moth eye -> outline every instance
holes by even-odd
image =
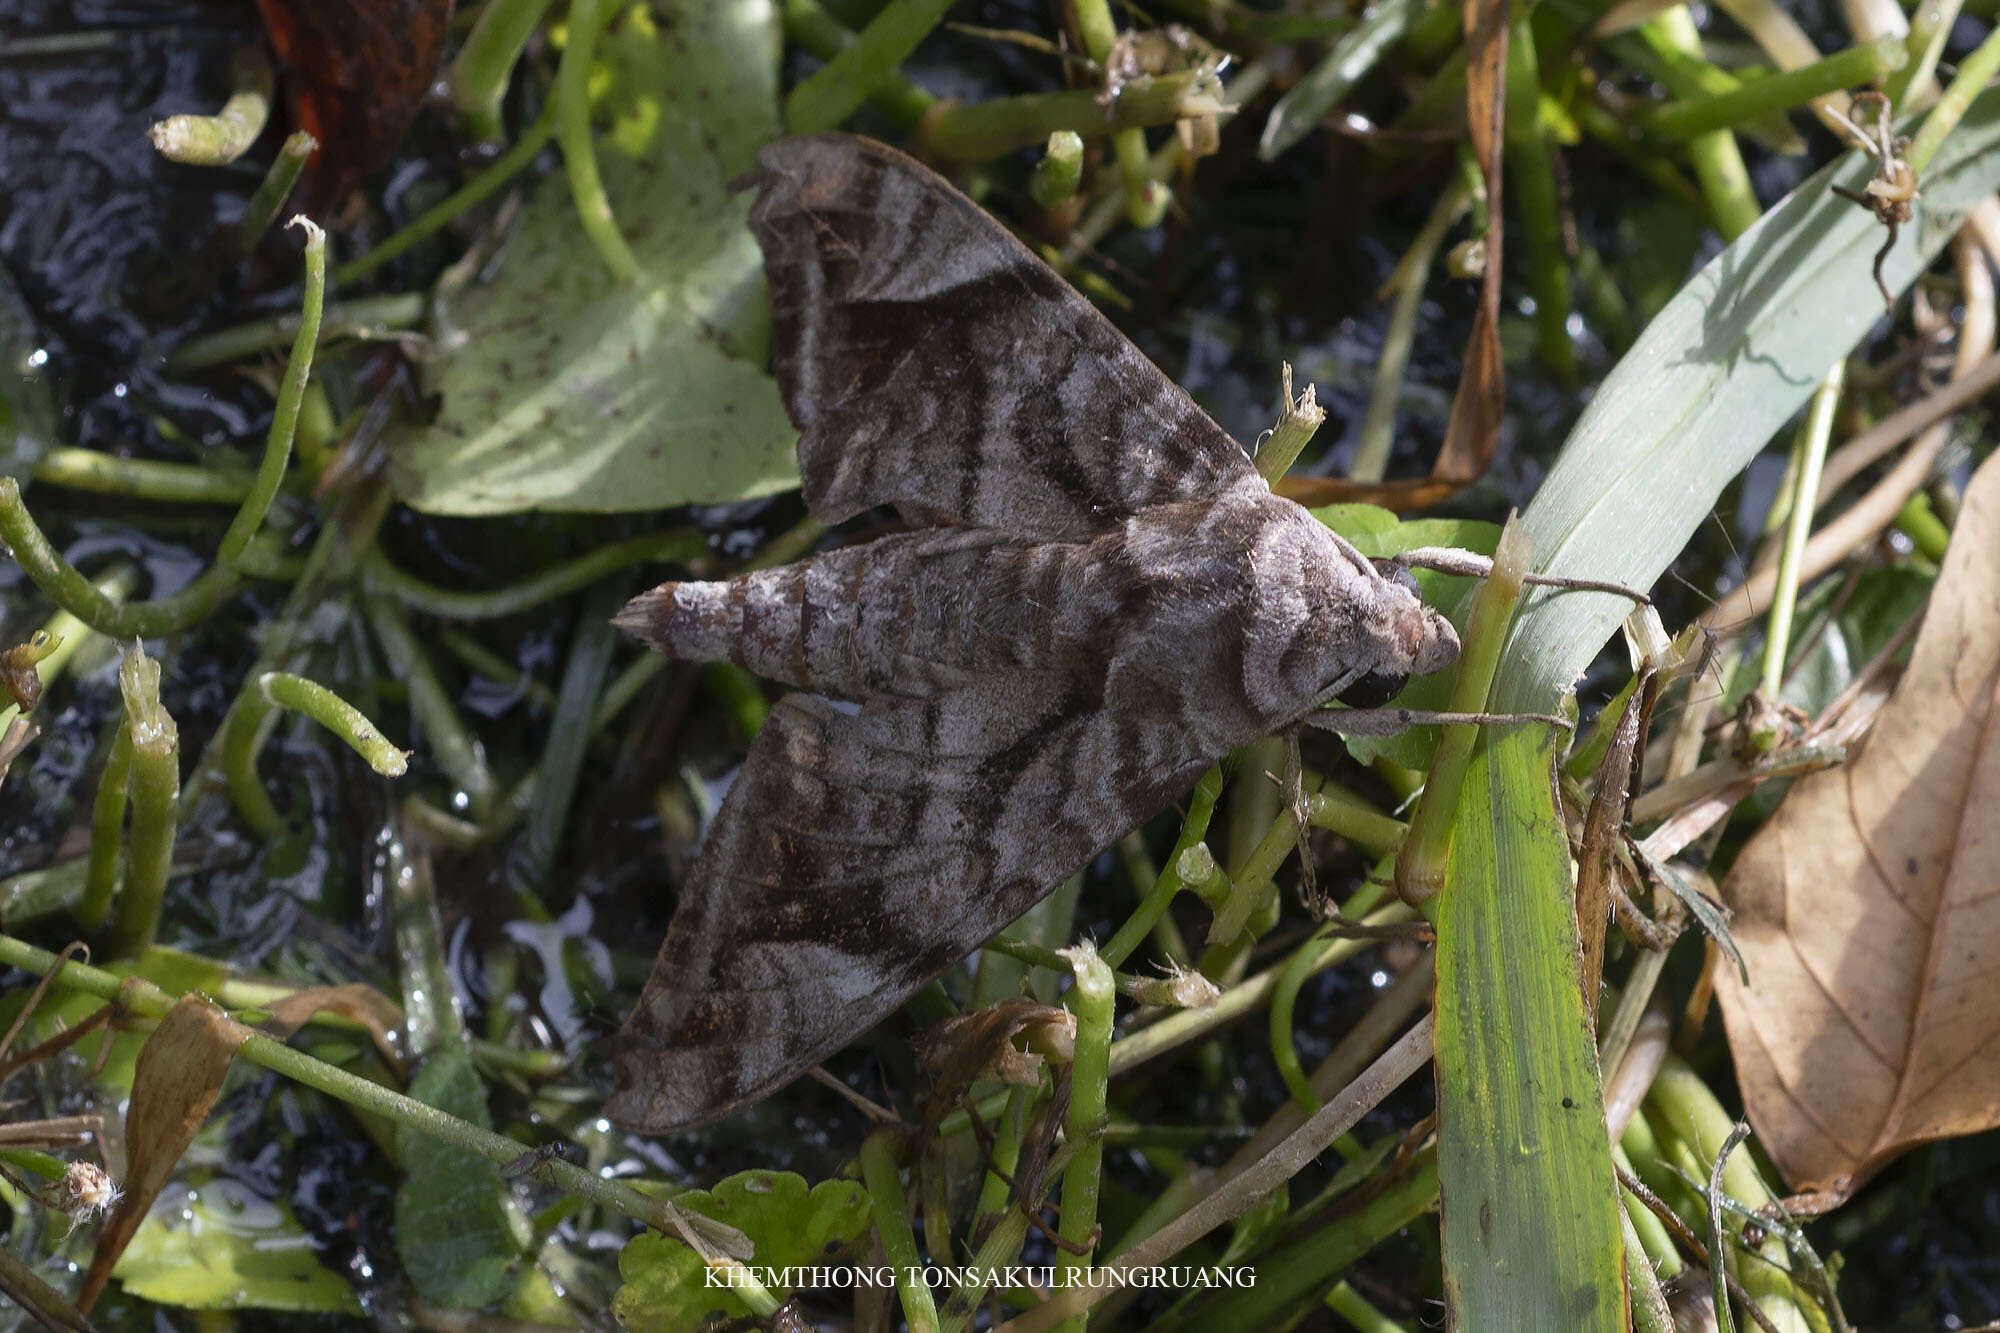
[[[1371,708],[1383,706],[1401,692],[1409,678],[1407,673],[1371,672],[1334,697],[1341,702],[1355,708]]]
[[[1386,579],[1402,586],[1415,595],[1421,596],[1421,591],[1410,569],[1392,558],[1378,558],[1371,561],[1377,573]]]

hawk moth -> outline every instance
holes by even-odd
[[[1363,706],[1386,702],[1408,678],[1450,665],[1459,649],[1451,624],[1300,507],[1273,494],[1240,447],[1086,301],[977,206],[914,160],[873,141],[832,133],[773,142],[739,186],[756,190],[749,223],[763,251],[773,311],[773,369],[794,425],[805,500],[825,524],[891,505],[911,529],[722,582],[669,582],[631,601],[616,622],[672,658],[728,661],[799,690],[774,707],[709,829],[642,997],[617,1037],[614,1120],[653,1133],[710,1123],[780,1087],[875,1022],[1193,784],[1221,756],[1337,700]]]

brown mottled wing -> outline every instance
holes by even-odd
[[[903,1000],[1088,863],[1090,857],[1186,790],[1214,756],[1190,754],[1184,727],[1115,717],[1041,678],[1028,677],[920,700],[878,696],[852,714],[810,696],[792,695],[773,708],[683,887],[676,917],[641,998],[618,1036],[612,1118],[632,1129],[656,1133],[708,1124],[775,1090],[894,1010]]]
[[[1147,504],[1209,497],[1255,477],[1243,450],[1085,300],[971,201],[915,160],[871,140],[831,133],[780,140],[761,150],[758,169],[738,184],[758,188],[749,223],[763,249],[773,312],[773,365],[791,418],[802,432],[799,454],[805,496],[816,517],[831,524],[877,505],[895,505],[912,521],[974,523],[1042,539],[1072,539],[1097,533]]]

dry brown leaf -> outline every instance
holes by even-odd
[[[360,1025],[368,1032],[381,1056],[400,1076],[408,1072],[399,1037],[405,1019],[402,1010],[382,992],[364,983],[349,983],[341,986],[302,988],[262,1007],[271,1017],[259,1026],[259,1030],[281,1041],[288,1038],[317,1013],[326,1009]]]
[[[1728,1033],[1752,1122],[1793,1187],[1844,1196],[1895,1156],[1918,1143],[2000,1126],[2000,1015],[1992,977],[2000,962],[2000,526],[2000,456],[1985,462],[1969,488],[1908,669],[1856,761],[1802,778],[1742,854],[1724,886],[1752,984],[1746,987],[1726,972],[1718,982]]]
[[[252,1033],[200,995],[184,995],[144,1043],[137,1058],[126,1122],[126,1166],[123,1197],[106,1221],[78,1297],[78,1306],[87,1313],[103,1290],[113,1268],[213,1106],[238,1046]]]

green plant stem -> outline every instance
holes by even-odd
[[[1410,1333],[1407,1328],[1381,1311],[1364,1297],[1348,1282],[1343,1280],[1335,1285],[1323,1300],[1327,1308],[1344,1320],[1358,1333]]]
[[[1103,1153],[1102,1132],[1108,1120],[1107,1105],[1110,1048],[1115,1006],[1115,990],[1110,969],[1086,940],[1069,952],[1076,976],[1071,998],[1077,1018],[1070,1100],[1065,1126],[1067,1141],[1074,1154],[1062,1174],[1060,1234],[1065,1241],[1060,1260],[1062,1270],[1079,1278],[1090,1269],[1097,1224]],[[1061,1326],[1067,1333],[1084,1333],[1086,1318],[1080,1315]]]
[[[1326,56],[1284,94],[1272,108],[1261,135],[1257,153],[1265,161],[1271,161],[1302,139],[1376,66],[1384,55],[1405,35],[1418,15],[1424,11],[1422,0],[1379,0],[1353,29],[1340,38]]]
[[[116,732],[99,779],[92,814],[91,837],[84,893],[75,914],[80,927],[95,932],[108,917],[119,878],[119,865],[132,762],[131,732],[122,721]]]
[[[665,667],[666,659],[658,654],[646,653],[629,664],[612,682],[598,699],[591,725],[592,736],[600,734]],[[542,766],[538,763],[524,775],[501,803],[484,830],[487,835],[497,837],[509,830],[529,811]]]
[[[306,279],[301,319],[281,385],[262,460],[252,486],[221,542],[218,566],[236,568],[250,539],[256,534],[280,486],[289,463],[301,400],[312,367],[323,311],[326,280],[326,239],[323,230],[300,214],[291,224],[302,227],[307,237],[305,252]]]
[[[273,82],[273,71],[260,46],[244,48],[231,63],[235,90],[220,110],[212,115],[183,114],[166,117],[150,126],[147,134],[156,150],[170,161],[197,166],[222,166],[231,163],[248,150],[262,132],[268,118]]]
[[[475,140],[496,141],[502,137],[500,110],[513,71],[529,39],[550,4],[550,0],[488,0],[450,67],[448,79],[453,103],[465,132]]]
[[[1293,1033],[1293,1015],[1298,992],[1310,974],[1312,963],[1329,937],[1323,928],[1310,935],[1293,953],[1280,970],[1272,995],[1268,1029],[1273,1060],[1294,1101],[1306,1116],[1315,1115],[1323,1104],[1298,1058]]]
[[[853,46],[857,39],[855,33],[815,0],[784,0],[783,19],[786,38],[823,62],[830,62]],[[866,96],[906,129],[914,127],[938,99],[893,68],[877,75]]]
[[[380,550],[370,553],[364,566],[370,590],[391,598],[413,611],[455,621],[476,621],[512,616],[555,600],[590,585],[611,574],[634,565],[659,563],[686,565],[708,554],[706,540],[699,532],[683,529],[615,542],[501,588],[482,590],[444,589],[398,569]]]
[[[1430,270],[1447,232],[1468,207],[1469,192],[1462,181],[1455,181],[1440,194],[1430,214],[1390,281],[1395,285],[1395,301],[1378,358],[1368,406],[1347,475],[1355,481],[1380,481],[1385,475],[1393,443],[1395,422]]]
[[[49,645],[35,664],[35,674],[44,691],[59,678],[68,665],[95,635],[87,624],[59,606],[37,631]],[[92,586],[115,603],[128,594],[136,580],[136,572],[131,565],[121,563],[113,567]],[[17,703],[9,702],[0,706],[0,735],[4,733],[22,711]]]
[[[1674,1322],[1651,1261],[1636,1226],[1631,1209],[1621,1209],[1621,1222],[1625,1242],[1628,1295],[1631,1307],[1633,1333],[1675,1333]]]
[[[247,204],[238,225],[236,241],[239,254],[247,257],[256,247],[280,212],[308,161],[319,145],[311,134],[300,129],[287,137],[260,185]]]
[[[512,1163],[525,1148],[521,1142],[481,1128],[294,1049],[268,1036],[252,1033],[237,1050],[239,1056],[364,1111],[376,1114],[500,1163]],[[687,1235],[691,1219],[671,1203],[558,1159],[551,1160],[543,1170],[560,1187],[655,1228]],[[72,961],[63,966],[57,988],[78,991],[118,1004],[129,1012],[156,1021],[165,1016],[178,998],[147,981]],[[7,935],[0,935],[0,963],[44,975],[55,966],[57,956]]]
[[[1909,538],[1918,552],[1934,564],[1941,563],[1949,542],[1950,530],[1937,516],[1929,495],[1919,490],[1910,497],[1894,520],[1895,528]]]
[[[399,606],[384,597],[372,594],[363,597],[364,611],[395,676],[406,683],[411,711],[434,762],[462,789],[475,819],[486,817],[495,795],[494,781],[480,749],[464,725]]]
[[[1655,15],[1632,32],[1611,37],[1606,46],[1622,62],[1658,81],[1673,98],[1693,100],[1740,90],[1744,81],[1709,62],[1696,34],[1692,42],[1687,39],[1693,23],[1685,5],[1676,5]],[[1806,152],[1806,144],[1782,112],[1773,112],[1744,122],[1735,129],[1779,154],[1796,155]]]
[[[1458,797],[1480,728],[1470,724],[1456,724],[1442,728],[1423,792],[1396,860],[1397,893],[1406,901],[1426,905],[1443,885]],[[1461,655],[1446,709],[1455,712],[1481,712],[1485,709],[1507,628],[1532,556],[1529,537],[1515,518],[1503,530],[1491,573],[1475,593]]]
[[[211,568],[171,596],[138,603],[125,603],[104,590],[61,557],[29,515],[13,478],[0,476],[0,537],[32,582],[65,611],[89,627],[114,639],[149,638],[172,634],[203,619],[242,585],[242,574],[222,567]]]
[[[1191,796],[1181,832],[1162,870],[1138,906],[1100,951],[1100,956],[1106,965],[1114,968],[1123,964],[1152,930],[1153,926],[1165,913],[1182,886],[1180,861],[1182,854],[1205,838],[1222,786],[1221,768],[1211,768],[1198,781]]]
[[[445,628],[437,636],[439,644],[477,674],[510,690],[517,691],[536,708],[545,708],[553,705],[554,697],[548,686],[479,641],[465,630]]]
[[[38,482],[102,494],[156,502],[197,503],[238,503],[249,493],[250,478],[200,465],[121,457],[91,449],[55,445],[34,466],[30,475]]]
[[[285,315],[233,326],[186,341],[167,357],[167,370],[182,372],[204,369],[249,357],[279,347],[296,336],[302,319],[297,315]],[[334,305],[326,310],[321,332],[324,342],[344,337],[381,337],[391,330],[413,327],[423,318],[427,296],[422,293],[402,293],[364,298]]]
[[[1955,75],[1912,140],[1903,160],[1920,175],[1936,155],[1978,95],[2000,74],[2000,28],[1995,28],[1975,51],[1959,64]]]
[[[794,133],[820,132],[838,127],[889,78],[944,17],[951,0],[890,0],[851,42],[830,56],[822,68],[799,83],[785,100],[785,122]]]
[[[334,281],[338,286],[356,282],[447,228],[456,218],[498,192],[533,161],[555,136],[557,102],[554,98],[545,104],[539,116],[514,145],[454,193],[427,210],[365,254],[334,269]]]
[[[1073,130],[1059,130],[1050,135],[1042,157],[1036,166],[1030,179],[1029,192],[1036,205],[1044,209],[1054,209],[1073,199],[1081,185],[1084,145],[1081,136]]]
[[[223,752],[226,782],[241,814],[255,832],[267,839],[279,833],[283,824],[257,774],[257,761],[268,721],[281,706],[306,714],[341,738],[379,774],[393,779],[406,770],[407,753],[392,745],[361,711],[322,685],[291,673],[265,672],[228,717]]]
[[[939,1318],[931,1292],[923,1279],[922,1264],[911,1226],[897,1156],[900,1137],[893,1129],[877,1130],[865,1139],[858,1156],[862,1177],[872,1201],[875,1225],[885,1255],[895,1269],[904,1317],[912,1333],[940,1333]]]
[[[1725,129],[1693,137],[1687,145],[1689,158],[1716,226],[1726,240],[1734,239],[1748,229],[1762,213],[1734,135]],[[1657,31],[1662,41],[1678,46],[1683,53],[1699,56],[1701,38],[1686,5],[1678,5],[1654,17],[1647,26]]]
[[[1836,361],[1810,402],[1804,423],[1794,441],[1792,471],[1794,484],[1772,600],[1762,680],[1762,691],[1774,701],[1781,692],[1795,609],[1804,550],[1811,531],[1822,469],[1844,384],[1845,360]]]
[[[1573,382],[1578,374],[1576,354],[1568,328],[1573,307],[1572,274],[1564,248],[1562,219],[1549,134],[1541,110],[1542,98],[1533,27],[1527,15],[1515,19],[1507,48],[1504,151],[1512,198],[1524,225],[1513,234],[1521,239],[1535,302],[1535,323],[1539,352],[1544,363],[1565,382]]]
[[[113,957],[137,957],[153,944],[171,866],[180,786],[177,725],[159,701],[159,667],[137,645],[126,656],[119,673],[125,708],[124,732],[129,734],[131,759],[129,783],[130,819],[123,890],[118,895],[108,945]]]
[[[1914,6],[1905,42],[1910,58],[1903,68],[1892,73],[1882,84],[1882,91],[1892,107],[1902,109],[1928,101],[1936,92],[1935,71],[1947,38],[1961,11],[1963,0],[1927,0]]]
[[[1641,120],[1649,132],[1668,141],[1684,141],[1706,133],[1728,129],[1770,111],[1793,108],[1845,88],[1874,83],[1908,63],[1908,51],[1900,38],[1885,37],[1851,47],[1801,68],[1770,75],[1743,85],[1737,90],[1708,97],[1674,102],[1646,114]]]
[[[926,118],[920,135],[926,148],[943,159],[973,164],[1046,142],[1050,134],[1067,129],[1085,135],[1171,124],[1220,94],[1214,74],[1199,70],[1164,75],[1126,86],[1107,112],[1091,89],[1025,95],[970,104],[940,103]],[[1145,169],[1149,180],[1160,179],[1149,160]]]
[[[1327,784],[1306,798],[1307,821],[1314,826],[1337,834],[1372,856],[1379,857],[1394,853],[1407,833],[1408,825],[1381,812],[1332,784]]]
[[[642,269],[618,227],[599,174],[590,120],[589,80],[596,41],[616,14],[617,6],[609,0],[572,0],[569,12],[568,42],[561,57],[556,78],[556,138],[562,150],[567,178],[580,226],[602,262],[619,283],[636,283]]]

